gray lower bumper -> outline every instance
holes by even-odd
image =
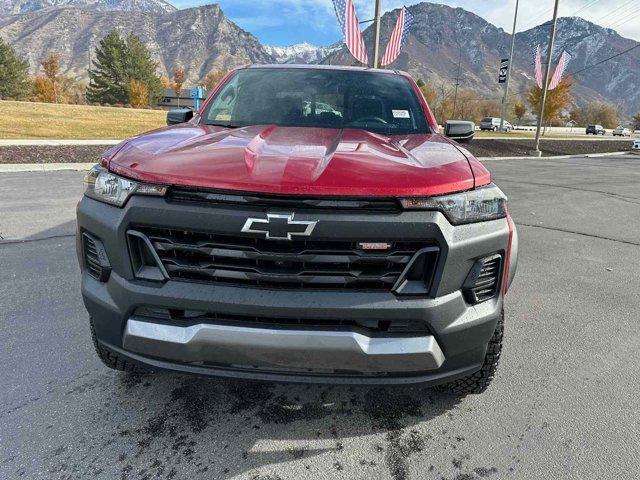
[[[411,373],[438,369],[444,361],[444,355],[433,336],[371,338],[356,332],[344,331],[309,331],[259,328],[208,324],[199,324],[186,327],[154,323],[131,318],[127,321],[123,343],[126,350],[147,356],[193,364],[223,364],[237,368],[265,368],[271,370],[285,369],[290,372],[295,371],[313,373],[347,372],[372,373]]]

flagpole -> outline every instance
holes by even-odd
[[[505,91],[502,103],[500,126],[501,133],[504,129],[504,121],[506,114],[511,72],[513,64],[514,51],[516,34],[517,21],[519,4],[519,0],[516,0],[513,28],[511,47],[510,54],[509,62],[505,86]]]
[[[559,5],[559,0],[555,0],[554,12],[549,44],[548,46],[547,61],[543,86],[542,91],[542,95],[539,114],[538,117],[535,141],[535,149],[533,153],[534,156],[541,157],[542,153],[539,148],[540,144],[540,137],[548,88],[553,49],[555,40]]]
[[[376,0],[375,3],[374,38],[374,53],[373,68],[379,68],[379,57],[380,35],[380,30],[381,10],[380,12],[381,4],[381,0]]]

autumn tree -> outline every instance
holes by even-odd
[[[178,108],[180,105],[180,94],[184,83],[186,78],[185,69],[181,66],[177,66],[173,71],[173,78],[174,90],[177,98],[178,104]]]
[[[130,83],[129,89],[130,101],[130,105],[135,108],[141,108],[145,107],[149,105],[149,92],[147,86],[143,83],[137,80],[132,79]]]
[[[584,126],[592,124],[599,124],[606,128],[615,128],[618,124],[618,112],[616,107],[606,102],[591,102],[591,103],[575,108],[572,110],[570,115],[572,120],[579,124]]]
[[[207,91],[213,90],[226,74],[226,71],[213,69],[208,73],[200,83],[204,86]]]
[[[523,102],[519,101],[513,105],[513,113],[515,117],[518,121],[518,126],[521,122],[523,117],[526,115],[527,111],[526,105]]]
[[[640,112],[634,116],[632,120],[633,122],[633,129],[636,130],[640,130]]]
[[[57,52],[50,52],[44,61],[40,62],[46,79],[50,85],[49,90],[51,97],[48,101],[51,103],[59,103],[59,95],[58,80],[60,73],[60,63],[62,55]]]
[[[570,106],[571,102],[571,94],[572,82],[568,79],[564,79],[554,90],[549,90],[547,94],[543,116],[544,125],[550,124],[554,120],[560,118],[562,112]],[[539,112],[542,96],[542,89],[534,84],[527,93],[527,99],[533,112]]]
[[[9,45],[0,37],[0,99],[6,98],[13,99],[23,99],[28,93],[29,88],[28,73],[28,62],[19,58],[13,48]]]

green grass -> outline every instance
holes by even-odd
[[[0,139],[122,139],[154,129],[165,125],[166,111],[154,110],[77,105],[69,105],[26,102],[0,101]]]

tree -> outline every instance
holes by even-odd
[[[128,93],[129,79],[126,65],[127,45],[116,31],[113,31],[101,40],[95,51],[95,59],[92,63],[94,68],[89,70],[89,84],[87,90],[87,99],[92,103],[115,104],[124,104],[128,102]]]
[[[174,89],[177,99],[179,108],[180,104],[180,94],[184,83],[186,78],[185,70],[183,66],[179,66],[173,69],[173,77]]]
[[[201,82],[207,91],[213,90],[226,74],[225,71],[213,69],[209,72]]]
[[[519,125],[521,122],[523,117],[526,115],[527,111],[525,104],[520,101],[519,101],[514,104],[513,109],[513,113],[514,115],[517,119]]]
[[[640,130],[640,112],[634,116],[632,120],[633,122],[633,126],[634,130]]]
[[[51,96],[50,100],[43,100],[52,103],[59,103],[58,78],[60,74],[60,66],[61,54],[56,52],[51,52],[44,61],[40,62],[45,75],[45,78],[51,86],[47,89]]]
[[[87,89],[87,97],[90,102],[110,104],[131,104],[131,91],[132,79],[146,86],[148,94],[147,105],[156,103],[162,95],[162,85],[157,74],[157,63],[152,59],[149,51],[136,35],[130,35],[124,41],[117,32],[113,31],[103,38],[96,50],[96,58],[93,62],[94,68],[89,70],[90,83]],[[141,98],[137,97],[136,102]]]
[[[563,110],[567,109],[571,103],[571,93],[572,83],[569,79],[564,79],[555,89],[548,91],[543,118],[545,125],[550,124],[555,119],[559,118]],[[527,99],[531,107],[534,112],[539,112],[542,95],[542,89],[534,84],[527,93]]]
[[[0,98],[19,99],[26,97],[29,92],[28,70],[29,66],[27,60],[21,60],[16,54],[12,47],[6,43],[0,37]]]
[[[438,94],[437,90],[429,85],[423,83],[419,87],[427,103],[433,108],[434,108],[438,100]]]
[[[130,83],[129,91],[130,93],[130,103],[132,107],[137,108],[141,108],[145,107],[149,105],[149,94],[147,86],[138,80],[132,79]]]
[[[594,102],[575,108],[571,112],[571,119],[577,123],[584,126],[591,124],[598,124],[603,126],[606,128],[615,128],[618,124],[618,112],[616,107],[605,102]]]
[[[132,34],[126,38],[127,69],[127,87],[130,87],[130,80],[134,79],[142,83],[147,87],[149,94],[149,105],[155,105],[163,94],[163,88],[157,73],[158,69],[158,63],[153,60],[150,52],[138,37]]]

